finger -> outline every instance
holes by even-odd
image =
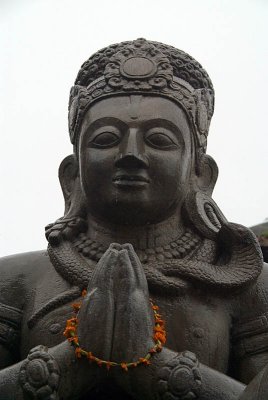
[[[109,247],[109,249],[113,249],[118,250],[118,251],[122,249],[122,245],[121,245],[117,243],[111,243]]]
[[[130,362],[137,361],[140,357],[144,357],[154,344],[152,337],[153,337],[154,319],[149,300],[142,290],[135,289],[137,290],[129,289],[126,285],[123,290],[117,292],[113,334],[112,341],[112,360],[117,362],[124,361]]]
[[[123,245],[122,244],[122,248],[127,250],[129,258],[131,262],[133,270],[135,274],[137,285],[142,289],[146,291],[148,291],[148,286],[147,281],[143,267],[132,245],[128,243],[127,243]]]
[[[135,269],[140,267],[135,266],[136,259],[134,265],[130,258],[127,246],[124,246],[123,250],[119,251],[118,260],[115,269],[116,282],[115,289],[115,313],[113,337],[112,352],[112,360],[118,362],[121,360],[134,361],[145,355],[149,349],[153,346],[152,336],[154,323],[149,297],[146,280],[146,288],[141,288]],[[121,345],[123,341],[124,346]]]
[[[85,350],[90,351],[96,356],[103,359],[110,359],[112,342],[112,338],[114,327],[114,314],[115,310],[114,297],[114,270],[118,257],[118,252],[112,245],[106,252],[99,262],[96,267],[91,281],[88,286],[88,292],[81,306],[78,316],[79,323],[78,334],[80,344]]]
[[[89,300],[86,304],[82,304],[78,317],[79,324],[78,327],[78,335],[80,346],[85,350],[93,353],[98,358],[109,360],[111,355],[112,343],[112,339],[114,328],[114,320],[115,306],[113,293],[109,290],[106,292],[97,288],[91,291]]]
[[[118,255],[118,251],[113,248],[108,247],[110,248],[107,250],[99,261],[94,270],[92,275],[92,279],[89,281],[88,288],[88,293],[93,287],[106,288],[107,286],[107,282],[110,282],[110,279],[117,261]]]
[[[140,284],[137,280],[137,275],[134,269],[128,253],[127,249],[122,249],[124,250],[119,251],[118,257],[117,264],[115,268],[115,278],[116,284],[115,288],[116,292],[120,292],[122,293],[127,290],[129,292],[134,291],[139,288],[140,288]]]

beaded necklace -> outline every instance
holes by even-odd
[[[163,246],[159,246],[154,248],[140,249],[136,249],[137,254],[139,258],[142,263],[147,263],[157,261],[161,262],[166,261],[173,259],[180,259],[184,257],[197,247],[200,241],[200,237],[189,230],[186,230],[184,233],[168,244]],[[94,240],[90,239],[83,233],[81,233],[75,242],[74,245],[78,252],[87,258],[95,261],[99,261],[102,256],[108,248],[108,245],[106,246]]]

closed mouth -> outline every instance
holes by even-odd
[[[145,177],[138,175],[119,175],[113,178],[113,182],[120,181],[130,181],[134,182],[135,181],[140,182],[144,182],[149,183],[149,179]]]
[[[146,186],[149,182],[149,179],[143,176],[139,175],[120,174],[120,175],[115,176],[112,180],[113,182],[116,186],[127,187],[131,186],[138,187],[142,187]]]

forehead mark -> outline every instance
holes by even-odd
[[[142,100],[143,95],[130,95],[129,98],[129,102],[128,111],[130,118],[134,120],[138,119],[139,112]]]

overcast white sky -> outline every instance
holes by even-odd
[[[268,216],[267,151],[267,99],[268,87],[267,78],[268,0],[107,0],[0,0],[0,104],[1,159],[0,164],[1,194],[0,201],[0,255],[4,255],[45,248],[44,226],[63,215],[63,201],[57,177],[58,166],[63,158],[73,151],[68,138],[67,111],[69,90],[81,65],[94,51],[113,43],[143,37],[173,45],[191,54],[206,68],[212,79],[216,92],[216,108],[210,131],[208,153],[214,157],[218,164],[220,173],[214,194],[214,198],[228,219],[246,225],[253,225],[263,221]]]

